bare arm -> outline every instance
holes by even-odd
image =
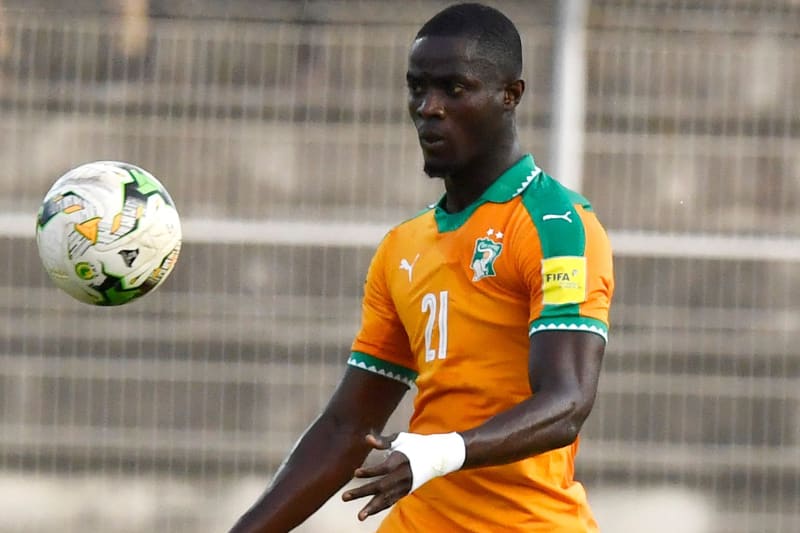
[[[249,510],[235,524],[229,533],[276,533],[290,531],[311,515],[351,478],[354,471],[365,459],[371,448],[364,440],[364,435],[371,432],[380,432],[408,389],[400,382],[357,368],[349,367],[325,410],[300,439],[276,475],[271,485]]]
[[[529,377],[533,394],[521,403],[489,419],[479,426],[461,433],[466,447],[466,455],[462,469],[505,464],[568,445],[574,441],[595,400],[605,342],[601,337],[592,333],[564,331],[544,331],[531,336],[529,363]],[[401,453],[394,452],[382,463],[370,468],[361,468],[356,471],[356,477],[385,476],[377,480],[347,492],[342,497],[347,501],[366,496],[374,496],[358,515],[361,520],[388,507],[410,491],[412,479],[408,458]],[[376,449],[388,449],[396,435],[385,437],[371,435],[365,440]]]
[[[504,464],[572,444],[594,404],[605,345],[605,341],[598,335],[591,333],[563,331],[545,331],[532,335],[529,360],[529,377],[533,395],[514,407],[493,417],[480,426],[462,433],[466,446],[466,458],[463,468]]]

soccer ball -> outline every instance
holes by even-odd
[[[112,161],[96,161],[79,166],[62,175],[46,194],[38,213],[36,235],[39,254],[45,269],[55,285],[82,302],[103,306],[114,306],[127,303],[152,291],[164,281],[175,266],[180,251],[182,234],[178,213],[170,196],[162,184],[146,170],[128,163]]]

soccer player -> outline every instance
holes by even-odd
[[[438,203],[389,231],[379,245],[367,273],[360,329],[352,346],[348,369],[326,408],[296,444],[269,487],[233,528],[232,533],[285,532],[300,524],[353,477],[366,479],[364,485],[344,491],[343,500],[365,499],[359,520],[393,506],[379,527],[378,533],[597,532],[583,486],[572,478],[579,431],[594,402],[608,330],[608,313],[613,290],[612,258],[608,238],[586,199],[549,177],[519,145],[514,115],[523,93],[521,40],[513,23],[498,10],[474,3],[447,7],[424,24],[411,45],[407,70],[408,108],[420,141],[426,174],[443,179],[445,194]],[[412,382],[418,387],[408,432],[381,436],[385,424]],[[371,449],[386,450],[382,461],[371,467],[361,466]]]

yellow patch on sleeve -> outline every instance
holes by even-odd
[[[581,303],[586,300],[586,258],[581,256],[562,256],[543,259],[542,264],[543,302],[546,305],[571,304]]]

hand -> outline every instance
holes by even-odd
[[[367,504],[358,514],[358,518],[361,522],[370,516],[385,510],[411,491],[412,485],[412,471],[408,456],[398,451],[393,451],[380,463],[371,467],[362,467],[355,470],[354,477],[359,478],[371,478],[379,476],[384,476],[379,479],[345,492],[341,498],[345,501],[350,501],[367,496],[373,496]],[[397,434],[386,436],[368,434],[365,440],[375,450],[389,450],[393,441],[397,438]]]

